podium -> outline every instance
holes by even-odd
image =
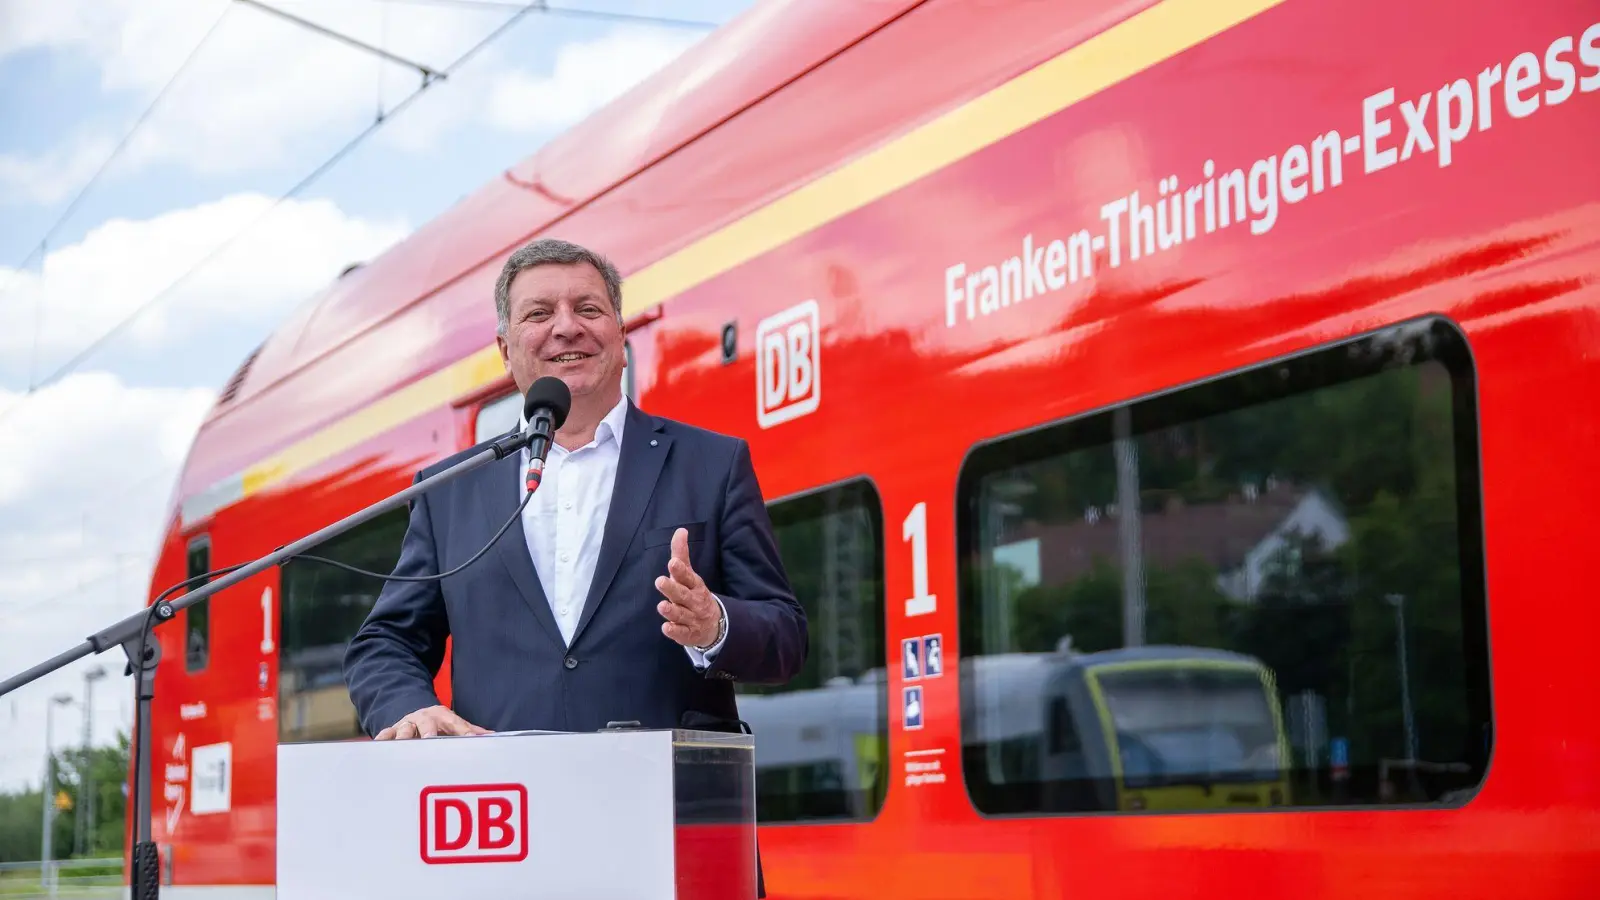
[[[757,896],[753,737],[749,735],[676,729],[622,729],[592,733],[522,732],[398,741],[284,743],[278,747],[277,890],[279,900],[318,900],[478,898],[485,900],[748,900]]]

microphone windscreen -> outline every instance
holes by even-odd
[[[527,420],[531,422],[537,410],[543,408],[550,409],[554,430],[561,428],[569,412],[572,400],[570,390],[562,380],[553,376],[547,376],[537,379],[530,387],[525,397],[524,413]]]

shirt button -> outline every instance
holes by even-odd
[[[568,611],[567,607],[563,606],[558,608],[558,613],[562,615],[566,615]]]
[[[563,553],[560,558],[564,562],[569,560],[569,554]]]
[[[565,509],[571,509],[573,505],[572,502],[569,501],[564,504]]]

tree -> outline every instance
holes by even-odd
[[[118,733],[116,745],[109,747],[63,749],[55,754],[55,785],[58,793],[65,793],[70,804],[69,809],[58,809],[53,821],[52,856],[57,859],[72,858],[75,817],[83,805],[82,787],[85,774],[94,794],[88,846],[84,856],[88,858],[122,855],[126,802],[122,789],[128,775],[130,741],[127,733]],[[34,861],[40,858],[42,851],[42,797],[38,789],[0,795],[0,862]]]

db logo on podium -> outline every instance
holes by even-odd
[[[527,811],[527,791],[523,785],[507,783],[426,787],[420,793],[420,851],[422,862],[429,864],[449,864],[523,861],[528,856]]]

